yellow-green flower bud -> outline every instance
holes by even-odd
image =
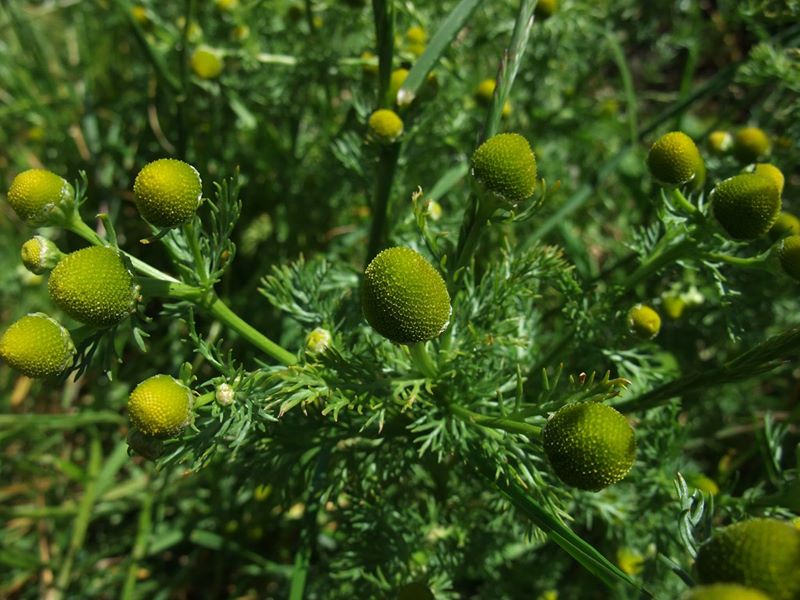
[[[533,195],[536,183],[537,168],[535,156],[527,140],[521,135],[514,133],[503,133],[494,136],[482,144],[472,156],[472,176],[482,190],[489,193],[502,204],[513,206]]]
[[[215,401],[221,406],[228,406],[233,403],[235,396],[235,391],[232,386],[227,383],[221,383],[216,387],[215,394]]]
[[[402,247],[394,247],[379,253],[365,269],[362,293],[362,304],[364,315],[371,326],[380,334],[396,343],[411,344],[436,338],[447,326],[451,314],[450,298],[444,281],[439,273],[427,260],[414,250]]]
[[[770,142],[769,138],[765,132],[759,128],[755,127],[748,127],[739,130],[735,135],[733,147],[733,155],[740,161],[744,163],[749,163],[754,162],[770,152]]]
[[[790,213],[783,211],[779,213],[779,214],[775,222],[769,232],[770,236],[774,241],[790,235],[800,235],[800,219],[794,215]]]
[[[404,126],[401,118],[393,111],[389,109],[379,109],[372,113],[369,119],[369,128],[370,132],[375,139],[385,143],[393,143],[402,135]]]
[[[427,33],[420,25],[416,25],[411,27],[407,30],[405,35],[406,41],[410,44],[425,44],[427,40]]]
[[[711,197],[714,216],[732,238],[743,240],[752,240],[768,232],[777,218],[781,208],[781,198],[773,181],[762,176],[750,173],[744,173],[732,177],[718,183],[712,192]]]
[[[687,483],[692,486],[713,496],[719,494],[719,487],[715,481],[702,473],[695,473],[691,474],[687,474],[686,479]]]
[[[558,9],[558,0],[539,0],[535,8],[534,12],[536,19],[545,20],[553,16]]]
[[[66,313],[75,319],[86,324],[100,327],[114,325],[132,313],[135,309],[139,294],[139,287],[118,250],[108,247],[91,246],[66,255],[51,272],[49,282],[49,294],[54,303]]]
[[[21,252],[21,258],[24,265],[29,272],[40,275],[53,269],[60,260],[64,256],[54,242],[42,236],[36,235],[22,245]]]
[[[489,106],[493,98],[496,85],[495,79],[486,79],[481,81],[476,89],[475,94],[476,101],[482,106],[486,107]],[[506,117],[510,115],[512,111],[512,108],[510,103],[507,99],[502,110],[502,116]]]
[[[648,167],[653,178],[659,183],[666,186],[681,186],[694,179],[703,166],[703,161],[698,149],[692,139],[684,133],[679,131],[673,131],[662,136],[654,143],[649,152],[647,159]]]
[[[641,304],[637,304],[629,310],[627,318],[630,331],[641,339],[651,340],[658,335],[661,325],[661,319],[658,313],[652,308],[646,305]]]
[[[760,163],[755,165],[753,172],[757,175],[760,175],[769,179],[772,180],[778,189],[780,196],[783,192],[785,183],[785,177],[779,168],[769,163]]]
[[[409,73],[407,69],[402,68],[394,70],[391,74],[389,87],[387,95],[388,102],[395,105],[398,101],[398,92],[407,78]]]
[[[542,438],[544,449],[550,463],[559,478],[566,484],[590,491],[598,491],[623,479],[633,466],[636,450],[635,432],[624,416],[610,406],[594,402],[571,404],[563,407],[550,418],[543,429]]]
[[[16,370],[29,377],[47,377],[62,374],[71,364],[76,351],[68,330],[48,315],[41,313],[32,313],[23,317],[9,326],[0,339],[0,358]]]
[[[57,209],[68,210],[72,208],[74,201],[74,189],[65,179],[48,170],[35,168],[27,170],[20,173],[14,178],[8,192],[8,201],[18,216],[24,221],[33,226],[39,226],[47,223],[52,212]]]
[[[748,588],[735,584],[720,583],[706,586],[698,586],[693,588],[683,595],[680,600],[770,600],[770,598],[760,591],[752,588]]]
[[[219,51],[206,46],[202,46],[195,49],[192,54],[190,60],[192,69],[196,75],[202,79],[212,79],[216,78],[222,73],[224,66],[223,58]]]
[[[306,352],[309,354],[318,354],[323,352],[332,344],[332,334],[326,329],[318,327],[311,331],[306,338]]]
[[[727,154],[733,146],[733,136],[727,131],[716,130],[711,132],[708,137],[708,147],[713,153],[719,156]]]
[[[800,532],[789,523],[767,518],[757,518],[736,523],[717,531],[708,542],[699,548],[695,565],[699,582],[704,584],[719,583],[736,583],[763,591],[773,600],[797,600],[800,596]]]
[[[176,159],[159,159],[145,165],[137,175],[134,185],[134,194],[136,203],[142,217],[156,227],[169,228],[178,226],[192,218],[200,204],[202,195],[202,183],[198,172],[193,166]]]
[[[665,296],[662,300],[664,311],[669,318],[673,320],[677,320],[681,317],[686,307],[686,303],[680,296]]]
[[[135,428],[131,428],[128,433],[127,440],[130,455],[131,451],[139,455],[148,460],[153,461],[157,459],[163,452],[163,440],[148,436],[144,434]]]
[[[162,439],[177,436],[190,421],[191,417],[193,401],[192,393],[185,385],[168,375],[160,374],[149,378],[139,384],[130,395],[128,402],[128,411],[132,425],[147,436]]]
[[[784,238],[781,244],[778,254],[781,266],[788,275],[797,280],[800,280],[800,235],[791,235]]]

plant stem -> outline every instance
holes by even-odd
[[[434,363],[426,347],[426,342],[419,342],[414,344],[408,345],[408,347],[413,363],[419,371],[423,373],[428,379],[435,379],[438,372],[438,368]]]
[[[69,220],[64,223],[65,228],[94,245],[101,246],[106,246],[107,242],[82,220],[76,211]],[[172,276],[165,273],[121,249],[119,249],[128,259],[135,270],[146,276],[165,281],[177,282],[178,280]]]
[[[381,148],[377,170],[372,219],[366,262],[369,263],[378,253],[383,245],[386,234],[387,218],[392,188],[400,152],[400,144],[396,143]]]
[[[155,279],[139,278],[138,282],[141,287],[141,291],[144,296],[163,297],[188,301],[200,307],[216,318],[223,324],[237,332],[243,338],[257,348],[286,366],[298,363],[296,356],[271,340],[237,315],[212,291],[206,291],[201,288],[177,282],[167,282]]]
[[[469,263],[478,245],[481,236],[490,218],[498,206],[489,197],[478,194],[474,194],[460,231],[458,242],[451,266],[448,270],[448,289],[451,295],[454,295],[458,288],[457,284],[459,271]]]
[[[700,214],[697,208],[687,200],[679,188],[671,188],[668,193],[673,202],[690,215],[698,215]]]
[[[184,21],[178,53],[178,63],[180,90],[176,100],[178,139],[176,147],[176,154],[181,160],[185,160],[188,146],[188,130],[186,108],[189,92],[189,86],[188,67],[186,55],[188,42],[188,36],[194,12],[194,0],[184,0]]]
[[[387,107],[393,103],[387,98],[392,69],[394,42],[394,27],[395,19],[394,0],[372,0],[376,37],[376,44],[379,66],[377,106]]]
[[[215,298],[208,308],[210,313],[224,324],[234,330],[246,340],[263,352],[287,366],[295,365],[298,361],[296,356],[268,338],[238,316],[219,298]]]
[[[537,439],[541,433],[541,427],[521,421],[506,418],[483,415],[456,404],[449,404],[448,407],[452,413],[464,421],[469,423],[473,423],[484,427],[506,431],[510,433],[520,433]]]

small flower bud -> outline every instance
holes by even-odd
[[[372,113],[369,119],[369,126],[370,134],[376,139],[384,143],[393,143],[402,135],[404,126],[402,120],[394,111],[387,109],[379,109]]]
[[[21,258],[24,265],[33,274],[40,275],[53,269],[64,255],[52,241],[42,236],[36,235],[22,245],[21,252]]]
[[[176,159],[159,159],[145,165],[137,175],[134,185],[134,194],[136,203],[142,217],[156,227],[169,228],[178,226],[192,218],[200,204],[202,196],[202,183],[198,172],[193,166]]]
[[[708,147],[713,153],[719,156],[727,154],[733,146],[733,136],[727,131],[716,130],[711,132],[708,137]]]
[[[0,339],[0,358],[16,370],[29,377],[47,377],[61,374],[70,366],[76,351],[69,332],[62,325],[44,313],[33,313],[23,317],[8,327]]]
[[[699,151],[691,138],[681,131],[673,131],[662,136],[652,145],[647,158],[647,164],[653,178],[662,185],[672,187],[683,185],[694,179],[704,166]]]
[[[769,153],[770,149],[770,142],[769,138],[765,132],[759,128],[755,127],[749,127],[738,130],[734,139],[733,150],[734,155],[740,162],[747,163],[752,163]]]
[[[517,133],[502,133],[494,136],[482,144],[472,156],[472,176],[482,189],[490,194],[503,205],[513,206],[531,196],[535,190],[537,172],[536,159],[527,140]]]
[[[658,313],[651,307],[641,304],[637,304],[628,311],[628,325],[631,332],[640,338],[647,340],[652,339],[658,335],[661,325],[661,319]]]
[[[24,171],[18,174],[12,182],[8,192],[8,201],[20,219],[33,226],[40,226],[50,223],[52,213],[56,210],[67,211],[73,207],[74,201],[74,189],[66,180],[50,171],[36,168]]]
[[[800,280],[800,235],[791,235],[784,238],[781,244],[778,254],[781,266],[788,275],[796,280]]]
[[[205,46],[202,46],[195,49],[192,54],[190,60],[192,69],[196,75],[202,79],[215,79],[222,73],[224,66],[222,55],[218,50]]]
[[[215,399],[220,406],[228,406],[233,403],[235,394],[233,387],[226,383],[220,383],[215,390]]]
[[[193,402],[192,393],[185,385],[168,375],[160,374],[145,380],[138,385],[130,395],[128,402],[128,411],[132,425],[147,436],[162,439],[177,436],[182,430],[190,422]]]
[[[494,95],[496,83],[494,79],[485,79],[476,87],[475,96],[476,100],[481,106],[488,107],[490,104]],[[512,110],[510,102],[506,100],[501,113],[503,117],[507,117],[511,114]]]
[[[331,333],[326,329],[318,327],[311,331],[306,338],[306,352],[310,354],[318,354],[323,352],[331,345],[332,339]]]

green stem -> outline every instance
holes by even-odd
[[[387,99],[392,70],[394,41],[394,31],[395,17],[394,0],[372,0],[376,37],[376,43],[379,65],[378,90],[378,105],[384,107],[392,106],[394,99]]]
[[[195,409],[196,409],[211,403],[216,399],[216,391],[212,391],[201,395],[196,398],[193,405]]]
[[[65,228],[94,245],[101,246],[106,246],[107,242],[82,220],[76,211],[68,221],[63,224]],[[172,276],[165,273],[121,249],[120,250],[128,259],[135,270],[146,276],[165,281],[177,282],[178,280]]]
[[[472,258],[480,240],[481,236],[497,206],[488,196],[482,197],[478,194],[474,194],[469,210],[465,215],[461,229],[457,246],[453,260],[453,264],[448,270],[448,288],[452,296],[458,288],[457,284],[459,271],[465,267]]]
[[[232,329],[254,346],[281,363],[288,366],[298,363],[296,356],[271,340],[237,315],[220,299],[213,292],[178,282],[167,282],[155,279],[139,278],[138,282],[141,287],[141,293],[145,296],[171,298],[190,302],[204,309],[223,324]]]
[[[754,257],[745,258],[716,253],[706,253],[703,258],[718,262],[724,262],[726,263],[744,267],[756,268],[762,266],[767,260],[771,254],[771,248],[770,250]]]
[[[472,423],[488,428],[502,430],[511,433],[518,433],[526,435],[533,438],[539,438],[542,428],[525,422],[512,419],[482,415],[456,404],[449,404],[448,407],[451,412],[465,422]]]
[[[194,12],[194,0],[185,0],[184,5],[184,24],[181,33],[181,38],[178,50],[178,62],[180,89],[176,102],[178,133],[177,154],[180,159],[185,160],[188,146],[188,130],[186,110],[186,104],[188,99],[189,89],[188,62],[186,57],[188,41],[188,36],[191,25]]]
[[[687,200],[681,191],[677,188],[673,188],[669,190],[669,196],[673,201],[676,204],[690,215],[698,215],[700,214],[697,208]]]
[[[209,285],[209,276],[206,263],[203,257],[199,241],[193,221],[191,220],[183,225],[183,231],[185,239],[191,250],[193,258],[195,269],[201,285]]]
[[[234,330],[246,340],[265,353],[287,366],[295,365],[298,361],[296,356],[271,340],[262,334],[248,323],[235,314],[231,309],[218,298],[216,298],[209,307],[209,312],[224,324]]]
[[[419,371],[423,373],[428,379],[435,379],[437,375],[438,370],[426,348],[426,342],[419,342],[414,344],[408,345],[408,347],[413,363]]]
[[[649,257],[623,282],[620,292],[620,297],[629,291],[639,283],[662,268],[674,262],[690,252],[695,246],[694,242],[690,237],[686,237],[662,252],[657,252]]]
[[[373,207],[372,221],[368,245],[367,264],[378,254],[384,242],[386,236],[387,218],[392,188],[400,152],[400,144],[397,143],[382,147],[377,168],[377,173]]]

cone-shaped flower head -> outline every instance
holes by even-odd
[[[648,167],[653,178],[659,183],[666,186],[681,186],[694,179],[704,168],[703,160],[696,145],[691,138],[681,131],[674,131],[663,135],[654,143],[649,152],[647,159]]]
[[[778,254],[781,266],[788,275],[797,280],[800,280],[800,235],[791,235],[783,239]]]
[[[534,12],[536,19],[545,20],[553,16],[558,9],[558,0],[539,0],[535,8]]]
[[[482,189],[489,193],[503,204],[513,206],[531,196],[535,189],[537,170],[535,156],[527,140],[521,135],[514,133],[503,133],[494,136],[482,144],[472,155],[472,176]]]
[[[16,370],[29,377],[47,377],[61,374],[70,366],[76,351],[69,332],[59,323],[44,313],[32,313],[13,323],[0,338],[0,358]]]
[[[794,215],[790,213],[783,211],[779,213],[779,214],[775,222],[769,232],[770,236],[774,241],[790,235],[800,235],[800,219]]]
[[[630,309],[627,316],[628,320],[628,325],[631,332],[640,338],[649,340],[657,336],[660,330],[661,324],[661,319],[658,313],[654,309],[649,306],[641,304],[637,304]]]
[[[372,327],[383,336],[397,343],[412,344],[435,338],[445,329],[449,321],[451,311],[449,295],[444,281],[439,273],[427,260],[414,250],[402,247],[394,247],[379,253],[365,269],[362,293],[362,303],[364,315]]]
[[[387,109],[379,109],[372,113],[369,119],[369,129],[374,138],[385,143],[391,143],[395,141],[402,135],[404,126],[401,118],[393,110]]]
[[[733,146],[733,155],[740,161],[746,163],[754,162],[769,152],[770,148],[770,142],[769,138],[765,132],[759,128],[755,127],[748,127],[739,130],[735,136]]]
[[[145,165],[137,175],[134,185],[135,201],[142,216],[155,227],[170,228],[178,226],[192,218],[200,204],[202,193],[202,183],[198,172],[193,166],[176,159],[159,159]]]
[[[53,269],[60,260],[64,256],[54,242],[42,236],[36,235],[23,244],[21,250],[21,258],[24,265],[29,271],[35,274],[40,275]]]
[[[51,272],[49,282],[49,294],[54,303],[66,313],[75,319],[86,324],[100,327],[115,325],[134,311],[139,294],[139,289],[132,274],[124,262],[119,251],[113,248],[94,246],[76,251],[65,256]]]
[[[772,180],[778,189],[780,196],[783,192],[785,183],[785,177],[779,168],[769,163],[760,163],[755,165],[753,173],[760,175],[769,179]]]
[[[763,591],[773,600],[797,600],[800,595],[800,531],[792,525],[775,519],[758,518],[740,522],[719,530],[699,549],[695,565],[700,583],[736,583]]]
[[[222,57],[219,51],[205,46],[201,46],[194,50],[190,60],[192,69],[196,75],[202,79],[213,79],[219,76],[222,72],[224,65]]]
[[[777,218],[781,208],[781,197],[775,184],[771,179],[751,173],[743,173],[724,180],[716,185],[711,195],[714,216],[732,238],[743,240],[752,240],[768,232]]]
[[[74,201],[74,189],[65,179],[48,170],[36,168],[24,171],[18,174],[13,180],[8,192],[8,200],[17,215],[24,221],[31,225],[38,226],[46,223],[52,211],[57,208],[69,208]]]
[[[681,600],[770,600],[770,598],[762,592],[758,590],[741,586],[736,584],[729,584],[721,583],[711,585],[694,587],[681,597]]]
[[[131,423],[143,434],[150,437],[162,439],[177,436],[182,430],[190,422],[193,402],[192,392],[185,385],[168,375],[160,374],[149,378],[139,384],[130,395],[128,402],[128,410]]]
[[[635,459],[636,445],[634,431],[624,416],[610,406],[594,402],[569,404],[555,413],[548,421],[543,430],[543,446],[550,463],[558,477],[565,483],[585,490],[598,491],[623,479],[631,469]]]

